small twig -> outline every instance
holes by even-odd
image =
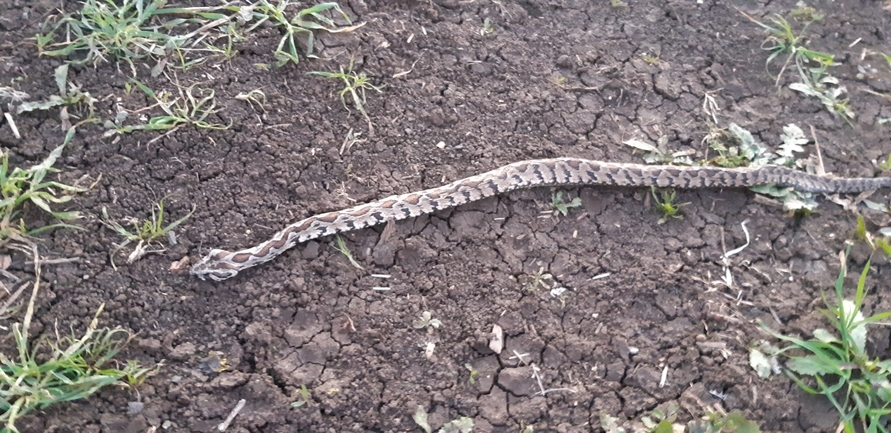
[[[38,264],[42,265],[67,264],[68,263],[77,263],[81,261],[81,258],[74,257],[76,258],[64,258],[52,259],[40,260]],[[28,265],[32,265],[36,263],[35,261],[26,261],[25,264]]]
[[[535,378],[538,384],[540,391],[532,395],[539,395],[543,396],[551,392],[566,392],[577,393],[577,391],[573,389],[567,388],[557,388],[545,389],[544,387],[539,373],[540,371],[539,367],[534,363],[532,363],[533,374],[532,377]]]
[[[22,137],[21,136],[12,116],[10,112],[4,112],[4,116],[6,119],[12,131],[15,138],[19,139]]]
[[[815,147],[819,164],[818,170],[817,174],[822,175],[826,174],[824,165],[820,146],[815,132],[815,128],[811,124],[807,124],[810,128],[815,145]]]
[[[345,313],[345,317],[346,317],[348,321],[348,325],[352,332],[357,332],[357,331],[352,320],[349,315],[346,315]]]
[[[11,304],[17,300],[19,296],[23,293],[25,288],[28,286],[28,282],[21,282],[18,287],[13,290],[11,295],[3,304],[0,308],[0,317],[4,317],[9,308]]]
[[[226,419],[226,420],[217,426],[217,431],[225,431],[229,425],[234,419],[246,404],[246,400],[241,398],[238,402]]]
[[[18,284],[21,280],[19,277],[9,272],[4,269],[0,270],[0,275],[9,279]]]

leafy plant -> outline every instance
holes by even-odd
[[[471,433],[474,425],[473,418],[461,417],[447,423],[440,428],[436,433]],[[428,422],[428,416],[424,407],[419,405],[416,411],[413,415],[413,419],[418,426],[422,428],[425,433],[432,433],[433,429]]]
[[[94,105],[97,100],[91,96],[88,92],[82,92],[80,87],[68,82],[68,76],[69,64],[63,64],[56,68],[54,74],[55,81],[59,90],[59,95],[51,95],[47,100],[39,101],[24,102],[19,105],[16,110],[17,114],[38,110],[48,110],[60,106],[64,107],[82,104],[87,105],[91,117],[94,110]],[[67,121],[66,117],[68,113],[63,113],[63,119]]]
[[[461,417],[451,421],[443,425],[437,433],[471,433],[473,430],[474,423],[472,418],[466,417]]]
[[[133,60],[149,58],[157,59],[158,63],[152,70],[153,77],[159,75],[167,63],[166,58],[172,55],[178,57],[181,69],[186,69],[204,61],[204,57],[193,59],[187,55],[196,52],[209,52],[229,59],[234,56],[233,42],[244,38],[237,27],[253,22],[245,31],[249,32],[269,21],[284,32],[274,54],[278,66],[298,62],[297,37],[305,36],[307,47],[305,57],[314,57],[314,33],[321,30],[333,33],[353,31],[365,24],[338,28],[323,12],[336,11],[349,23],[349,18],[336,2],[326,2],[288,14],[287,9],[296,3],[286,0],[280,0],[274,4],[267,0],[241,6],[228,4],[214,7],[183,7],[165,8],[167,0],[85,0],[80,10],[74,13],[63,13],[58,21],[53,16],[42,25],[46,32],[36,35],[37,43],[42,55],[55,56],[81,55],[80,59],[72,63],[98,63],[109,59],[126,61],[136,75]],[[223,38],[226,42],[221,47],[207,42]],[[207,32],[217,27],[220,33],[215,36]],[[200,40],[206,48],[193,48]]]
[[[343,81],[344,87],[338,93],[343,106],[349,112],[349,108],[346,102],[346,95],[349,94],[353,104],[360,112],[365,119],[368,125],[371,134],[373,131],[372,123],[364,105],[366,102],[366,90],[369,89],[381,93],[383,86],[376,86],[372,84],[364,72],[358,73],[353,70],[354,62],[352,58],[347,69],[340,67],[339,72],[309,71],[308,75],[315,75],[332,79],[339,79]]]
[[[77,228],[64,223],[52,224],[30,230],[20,216],[25,203],[31,203],[60,221],[68,221],[80,218],[80,213],[75,211],[55,211],[49,205],[69,202],[72,197],[68,195],[60,195],[56,190],[71,193],[83,192],[87,189],[54,181],[45,181],[46,175],[60,171],[53,166],[65,147],[73,137],[76,128],[72,127],[67,133],[63,144],[53,150],[42,163],[26,169],[16,167],[10,170],[8,152],[0,152],[0,213],[0,247],[11,241],[26,241],[27,237],[52,229],[61,227]]]
[[[693,160],[688,156],[695,152],[690,150],[671,152],[667,149],[668,136],[661,136],[655,146],[649,143],[640,140],[632,139],[625,141],[624,144],[647,152],[643,157],[644,161],[650,164],[692,165],[694,164]]]
[[[771,164],[791,166],[798,164],[795,153],[805,150],[800,146],[807,142],[802,130],[794,124],[785,125],[781,137],[783,141],[777,154],[770,152],[766,146],[761,143],[747,130],[735,124],[731,124],[728,128],[729,132],[739,140],[738,154],[747,161],[747,165],[757,166]],[[760,185],[749,189],[758,193],[771,196],[782,200],[785,209],[790,211],[808,213],[816,209],[817,203],[813,198],[812,194],[795,191],[794,188],[779,188],[774,185]]]
[[[810,62],[818,62],[825,72],[825,67],[832,64],[834,56],[805,48],[802,36],[794,33],[789,22],[779,14],[769,18],[773,25],[763,23],[740,11],[743,16],[764,29],[768,35],[762,43],[762,48],[770,53],[765,64],[765,68],[768,74],[772,76],[768,68],[769,64],[780,55],[787,54],[786,61],[776,78],[777,86],[782,73],[792,60],[802,75]],[[810,23],[809,21],[802,30],[802,34]]]
[[[228,129],[231,125],[225,125],[208,122],[206,119],[212,114],[217,113],[214,89],[205,88],[196,89],[196,84],[184,89],[178,88],[179,97],[174,97],[168,92],[163,92],[159,95],[139,81],[133,80],[134,84],[147,95],[155,100],[158,107],[163,111],[165,115],[151,117],[147,123],[138,125],[123,125],[124,121],[129,117],[130,113],[124,110],[119,111],[114,121],[106,121],[104,125],[108,130],[102,136],[107,137],[121,133],[130,133],[136,131],[172,131],[184,125],[193,125],[201,129],[222,130]]]
[[[36,36],[37,44],[41,55],[54,56],[67,56],[77,53],[83,53],[83,58],[72,63],[90,63],[97,64],[101,61],[107,61],[107,57],[124,60],[132,64],[132,60],[165,54],[165,47],[181,45],[186,39],[165,34],[163,24],[150,25],[149,20],[165,13],[162,8],[167,0],[127,0],[120,2],[93,0],[85,0],[80,11],[75,14],[63,14],[61,19],[54,23],[47,21],[44,25],[47,31]],[[52,42],[64,28],[64,42],[55,43]]]
[[[473,368],[473,366],[469,363],[465,363],[464,367],[469,371],[469,374],[468,383],[472,385],[475,384],[477,376],[479,375],[479,372]]]
[[[684,425],[676,422],[678,407],[676,403],[671,402],[653,409],[650,415],[642,416],[641,421],[646,432],[655,433],[672,433],[676,432],[699,433],[760,433],[760,429],[757,423],[748,420],[741,414],[733,411],[729,414],[722,412],[708,412],[701,419],[691,421]],[[601,428],[607,433],[626,433],[626,429],[619,424],[619,419],[606,414],[600,414],[600,420]],[[641,429],[632,429],[631,431],[645,431]]]
[[[841,95],[846,93],[846,87],[838,85],[838,79],[830,75],[826,75],[816,80],[811,80],[806,77],[800,82],[790,84],[788,88],[816,98],[833,114],[841,117],[850,125],[855,114],[850,107],[850,98],[841,99]]]
[[[259,21],[251,27],[254,28],[269,20],[283,31],[283,35],[275,51],[274,55],[277,61],[276,66],[280,67],[290,62],[299,63],[296,39],[298,35],[306,35],[306,48],[305,57],[314,58],[314,32],[319,30],[331,33],[350,32],[362,26],[363,24],[342,28],[335,28],[336,24],[322,13],[331,10],[338,12],[346,21],[352,23],[336,2],[327,2],[300,10],[292,17],[286,16],[286,9],[293,3],[288,0],[279,0],[278,5],[274,5],[267,0],[261,0],[255,6],[252,16]]]
[[[890,153],[886,160],[879,163],[879,167],[883,169],[884,170],[891,170],[891,155]]]
[[[826,73],[827,69],[835,64],[833,55],[817,51],[804,47],[804,42],[801,36],[796,36],[787,20],[778,14],[770,19],[776,27],[763,23],[742,12],[745,17],[765,29],[768,35],[762,44],[763,48],[771,53],[766,62],[766,68],[778,56],[782,54],[788,54],[786,61],[776,79],[777,86],[779,86],[780,77],[790,62],[794,62],[795,66],[799,73],[800,82],[789,84],[791,89],[816,98],[832,113],[841,117],[850,124],[855,115],[849,105],[850,101],[847,97],[842,100],[841,95],[847,92],[844,86],[839,86],[838,79]],[[809,16],[814,19],[822,19],[820,15],[814,13],[813,8],[808,9],[805,4],[799,3],[800,17]],[[813,21],[809,20],[808,25]]]
[[[878,230],[878,235],[871,234],[867,229],[864,217],[862,215],[858,215],[856,228],[854,234],[854,240],[865,242],[873,251],[878,250],[888,257],[891,257],[891,241],[888,240],[891,236],[891,227],[885,227]],[[865,204],[870,208],[888,213],[891,212],[887,206],[880,204],[864,200]]]
[[[858,215],[857,219],[857,223],[854,236],[856,240],[866,240],[868,234],[865,222],[865,220],[862,215]]]
[[[651,413],[652,416],[645,416],[640,419],[649,432],[658,433],[673,433],[673,425],[677,417],[678,405],[674,403],[671,403],[665,406],[654,408]]]
[[[660,57],[658,54],[654,54],[646,52],[640,54],[640,56],[643,61],[649,65],[654,66],[658,65],[660,61]]]
[[[165,226],[164,222],[165,212],[164,202],[170,195],[164,197],[156,204],[157,214],[153,208],[151,218],[141,222],[133,218],[129,221],[133,228],[132,232],[110,218],[105,207],[102,208],[102,222],[124,238],[124,242],[117,246],[112,255],[119,250],[133,242],[138,243],[128,258],[128,263],[132,263],[139,259],[149,252],[148,248],[158,239],[166,235],[188,219],[195,212],[196,206],[185,216]]]
[[[303,406],[308,404],[311,400],[311,395],[309,391],[305,385],[301,385],[299,392],[300,396],[298,400],[291,403],[291,408],[299,408]]]
[[[803,1],[798,1],[795,8],[790,11],[791,16],[797,20],[811,22],[818,21],[822,20],[825,16],[825,14],[819,12],[814,8],[808,5]]]
[[[809,142],[800,128],[793,124],[783,126],[782,142],[776,154],[769,151],[767,147],[756,139],[751,132],[735,124],[730,124],[727,129],[713,129],[704,139],[709,148],[718,152],[717,157],[702,161],[702,165],[714,165],[731,168],[746,166],[755,166],[771,164],[790,166],[802,165],[796,158],[796,153],[804,151],[802,145]],[[682,165],[697,165],[688,157],[693,151],[685,151],[670,153],[667,148],[667,138],[661,137],[657,146],[638,140],[627,140],[624,144],[649,152],[643,156],[647,163],[677,164]],[[798,192],[791,188],[778,188],[774,185],[764,185],[750,188],[755,192],[775,197],[782,200],[785,209],[797,212],[811,212],[818,206],[811,194]],[[665,216],[675,216],[678,210],[671,206],[662,206],[662,204],[672,205],[671,197],[664,196],[661,200],[653,194],[657,201],[657,206]]]
[[[690,421],[687,426],[687,433],[760,433],[760,429],[757,423],[748,420],[741,414],[737,412],[728,413],[710,412],[700,420]]]
[[[60,57],[70,57],[76,55],[80,58],[70,62],[75,64],[98,63],[113,60],[122,60],[129,64],[134,75],[136,75],[135,60],[151,58],[158,60],[152,71],[152,76],[157,76],[167,64],[166,58],[175,53],[183,70],[202,62],[206,58],[186,59],[188,53],[206,51],[217,53],[225,50],[206,43],[207,49],[191,48],[200,39],[218,39],[205,33],[216,27],[228,25],[223,36],[228,39],[228,48],[230,52],[233,39],[238,39],[232,22],[251,10],[253,6],[206,8],[164,8],[167,0],[126,0],[117,2],[109,0],[86,0],[81,3],[81,9],[74,13],[63,13],[59,20],[52,16],[42,25],[46,32],[36,35],[37,44],[41,55]],[[198,30],[188,30],[197,26]],[[60,38],[61,42],[52,42]]]
[[[840,413],[840,422],[845,432],[888,432],[883,420],[891,411],[891,360],[881,360],[871,357],[866,351],[867,327],[891,317],[891,312],[878,313],[869,317],[863,317],[862,306],[867,293],[866,280],[870,265],[868,261],[858,280],[853,300],[845,299],[843,294],[844,282],[847,270],[844,264],[847,253],[842,258],[842,267],[835,285],[836,302],[831,306],[824,296],[825,309],[820,310],[835,330],[815,329],[811,339],[803,339],[781,334],[760,323],[761,327],[771,335],[791,344],[774,352],[773,356],[784,355],[788,360],[783,371],[803,390],[811,394],[824,395]]]
[[[235,99],[247,102],[253,108],[255,102],[262,110],[267,101],[266,95],[263,91],[258,89],[255,89],[248,92],[241,92],[236,95]]]
[[[623,427],[619,427],[618,418],[611,416],[608,414],[601,414],[599,418],[600,420],[601,428],[607,433],[626,433],[626,431]]]
[[[552,281],[553,277],[550,273],[546,273],[544,267],[540,267],[538,271],[530,275],[531,280],[527,287],[527,290],[532,291],[536,291],[540,287],[548,288],[548,281]]]
[[[578,196],[574,198],[568,202],[565,202],[563,198],[563,191],[557,191],[552,194],[552,200],[551,204],[554,209],[555,216],[556,214],[560,214],[566,216],[571,208],[579,208],[582,204],[581,200]]]
[[[676,219],[684,218],[680,213],[682,207],[687,205],[690,203],[681,203],[679,204],[675,202],[677,197],[674,190],[661,191],[660,196],[657,196],[655,187],[651,187],[651,193],[656,205],[656,209],[662,216],[657,222],[657,224],[663,224],[671,218]]]
[[[88,397],[100,389],[110,385],[126,386],[139,384],[153,372],[154,368],[145,368],[131,360],[122,370],[108,365],[117,354],[130,340],[129,332],[121,328],[98,328],[98,317],[101,313],[104,305],[100,306],[86,331],[80,336],[57,337],[55,341],[45,340],[32,341],[29,331],[40,280],[39,268],[23,321],[12,325],[12,337],[18,353],[10,358],[0,352],[0,424],[0,433],[19,433],[15,422],[24,415],[60,402],[76,400]]]
[[[485,36],[494,32],[494,27],[493,29],[492,24],[489,18],[485,18],[483,23],[483,27],[478,31],[481,36]]]
[[[771,53],[766,61],[765,68],[769,75],[771,75],[767,67],[774,59],[783,54],[788,54],[793,55],[800,44],[801,40],[801,36],[795,35],[788,21],[780,15],[775,15],[769,19],[776,27],[758,21],[746,14],[741,12],[747,18],[764,29],[768,35],[762,43],[761,48]]]
[[[874,244],[876,249],[880,250],[887,257],[891,257],[891,240],[886,237],[881,237],[883,238],[878,238],[874,240]]]
[[[428,311],[424,311],[420,317],[412,322],[413,327],[417,329],[429,328],[432,332],[433,327],[438,329],[443,323],[438,319],[432,317],[432,313]]]

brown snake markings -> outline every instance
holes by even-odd
[[[572,158],[557,158],[517,162],[436,188],[391,197],[339,211],[316,215],[290,225],[277,233],[270,239],[254,247],[233,252],[213,249],[192,267],[191,273],[202,279],[209,278],[218,281],[233,277],[240,271],[269,261],[299,243],[342,232],[355,230],[385,222],[405,219],[460,205],[517,189],[541,186],[598,185],[644,187],[693,188],[748,187],[767,184],[793,188],[802,192],[823,193],[846,193],[891,188],[891,177],[867,178],[838,178],[814,175],[779,166],[767,166],[735,168],[660,166],[637,164],[611,163]]]

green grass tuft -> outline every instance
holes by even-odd
[[[128,258],[128,263],[134,262],[149,252],[148,247],[157,240],[170,232],[191,217],[195,210],[195,207],[185,216],[167,225],[164,224],[165,212],[164,201],[171,196],[169,195],[162,198],[157,205],[157,214],[153,208],[151,218],[142,222],[132,221],[133,231],[129,231],[120,224],[112,220],[108,214],[106,208],[102,207],[102,222],[117,233],[124,238],[124,242],[119,245],[115,250],[115,252],[134,242],[137,244],[133,251]]]
[[[132,387],[141,384],[156,368],[146,368],[135,362],[129,362],[122,368],[109,366],[116,355],[131,339],[129,332],[121,328],[98,328],[98,317],[105,305],[100,306],[86,331],[80,337],[74,334],[52,340],[45,339],[33,342],[29,334],[40,277],[38,270],[23,322],[12,325],[12,337],[18,353],[10,358],[0,352],[0,433],[19,433],[15,425],[22,416],[57,403],[86,398],[102,388],[112,385]]]
[[[32,204],[60,221],[70,221],[80,218],[80,213],[75,211],[59,211],[52,209],[51,205],[66,203],[73,197],[69,193],[85,192],[85,188],[69,185],[54,181],[46,181],[46,175],[60,171],[53,166],[67,144],[73,137],[76,128],[72,127],[68,132],[63,143],[52,151],[44,161],[27,169],[16,167],[10,169],[8,152],[0,152],[0,247],[12,241],[27,242],[28,237],[51,229],[63,227],[78,228],[61,222],[37,228],[29,228],[20,216],[26,204]]]
[[[358,73],[353,70],[354,62],[352,58],[347,69],[340,67],[339,72],[310,71],[308,74],[343,81],[344,87],[338,93],[343,106],[349,111],[346,100],[346,95],[350,95],[350,99],[354,107],[358,109],[367,122],[369,129],[369,134],[373,133],[373,126],[369,116],[365,109],[366,97],[366,90],[373,90],[379,93],[382,92],[383,86],[376,86],[371,83],[365,73]]]
[[[891,316],[891,312],[881,312],[865,318],[861,310],[867,293],[866,282],[870,266],[868,261],[858,280],[853,300],[845,298],[843,292],[847,268],[843,265],[835,285],[835,303],[830,305],[824,294],[825,309],[820,310],[834,330],[819,329],[813,330],[813,338],[803,339],[778,333],[761,322],[761,327],[771,335],[790,344],[772,354],[783,355],[788,359],[784,372],[806,393],[826,396],[839,413],[841,428],[846,432],[862,431],[867,432],[889,432],[884,422],[891,409],[891,361],[871,357],[866,351],[868,325],[879,324]],[[842,258],[842,264],[846,260],[847,252]]]

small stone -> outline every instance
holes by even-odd
[[[128,402],[128,412],[130,415],[134,415],[140,413],[144,408],[144,403],[140,402]]]
[[[194,343],[188,342],[180,345],[176,347],[172,350],[170,354],[170,358],[176,360],[184,360],[194,355],[196,349]]]

